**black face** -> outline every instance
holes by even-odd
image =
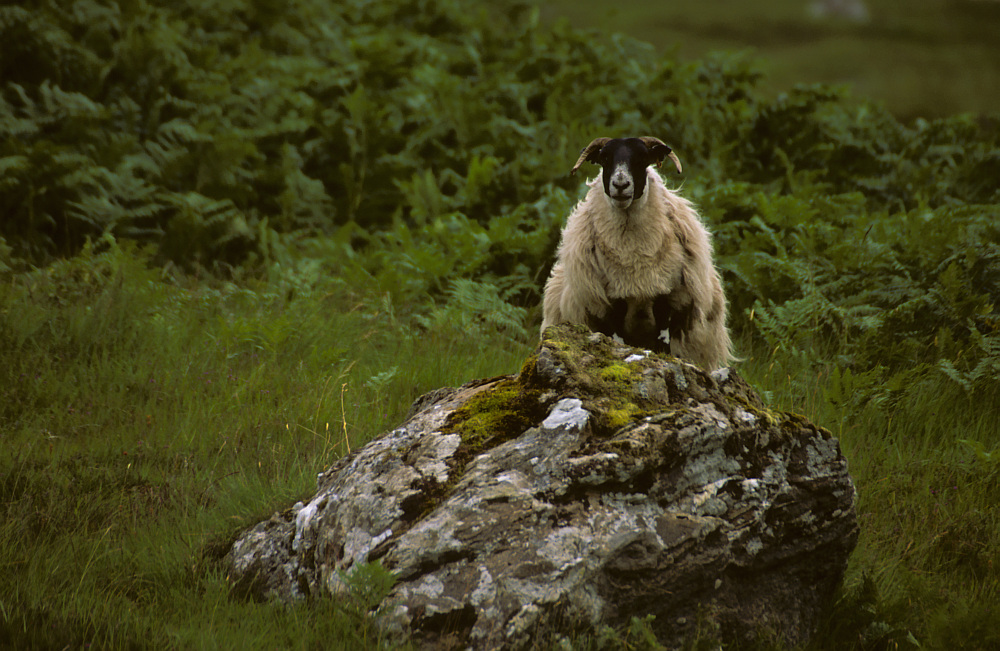
[[[601,149],[586,159],[603,167],[603,183],[605,192],[619,208],[625,209],[634,201],[643,195],[646,183],[646,167],[660,162],[671,150],[666,146],[655,144],[650,148],[639,138],[611,139]]]

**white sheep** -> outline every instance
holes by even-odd
[[[544,291],[542,329],[561,323],[582,323],[599,332],[621,337],[626,343],[681,357],[710,370],[726,365],[732,357],[730,338],[726,326],[726,300],[712,258],[711,237],[690,202],[668,189],[653,167],[669,157],[680,173],[682,164],[668,146],[655,137],[617,139],[598,138],[585,147],[571,173],[587,161],[602,165],[604,175],[589,182],[590,191],[572,212],[563,231],[557,259]]]

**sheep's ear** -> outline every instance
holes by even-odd
[[[647,136],[640,139],[646,146],[654,157],[657,166],[660,166],[664,158],[669,158],[674,164],[679,174],[682,172],[682,166],[677,156],[673,153],[672,149],[663,142],[657,138]]]
[[[595,139],[581,151],[581,154],[570,173],[573,176],[585,161],[596,162],[596,154],[612,139],[607,137],[604,137]]]

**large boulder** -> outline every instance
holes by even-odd
[[[378,608],[377,619],[387,632],[429,647],[521,648],[602,625],[625,625],[635,616],[653,615],[652,627],[663,644],[678,644],[697,627],[711,626],[724,640],[782,639],[791,645],[805,642],[841,578],[857,537],[854,489],[836,438],[798,415],[771,410],[731,368],[708,373],[677,359],[626,346],[577,326],[552,327],[518,374],[436,391],[419,399],[404,423],[320,473],[314,497],[249,529],[238,538],[225,559],[235,588],[258,598],[290,599],[343,593],[352,569],[376,560],[397,575],[395,586]]]

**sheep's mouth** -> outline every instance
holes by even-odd
[[[610,196],[612,204],[617,208],[623,210],[628,208],[631,204],[633,200],[633,196],[630,192],[629,194],[622,194]]]

